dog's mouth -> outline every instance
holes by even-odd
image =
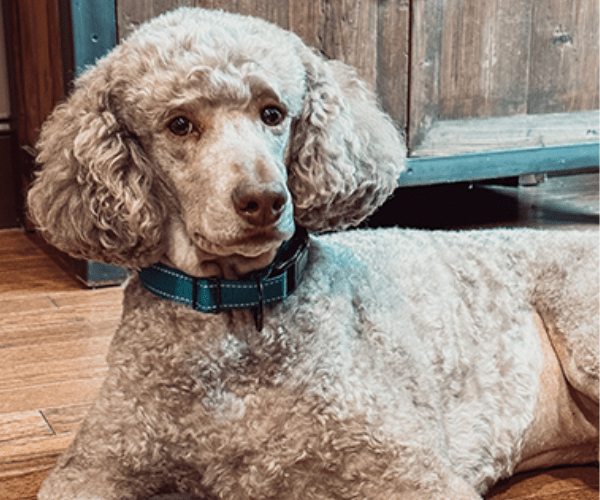
[[[210,254],[219,257],[228,257],[236,255],[250,259],[259,257],[265,253],[278,248],[283,242],[292,236],[291,232],[272,229],[252,233],[218,243],[210,240],[200,234],[195,235],[194,241],[199,251],[205,254]]]
[[[224,243],[217,243],[197,234],[195,240],[197,257],[203,275],[234,280],[255,270],[268,266],[275,257],[281,244],[292,236],[289,232],[276,230],[255,232],[249,235],[233,239]]]

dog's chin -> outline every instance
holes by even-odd
[[[280,245],[277,245],[261,254],[251,257],[238,254],[234,254],[222,257],[217,257],[199,260],[200,264],[201,274],[205,277],[215,277],[230,280],[237,280],[241,277],[251,272],[268,266],[274,259]]]
[[[193,276],[205,278],[213,277],[230,280],[236,280],[244,275],[267,266],[271,263],[282,243],[292,237],[293,231],[273,229],[254,233],[225,241],[215,241],[202,236],[197,238],[192,242],[180,225],[172,235],[170,247],[163,259],[165,264],[179,269]]]
[[[233,241],[227,244],[219,244],[202,239],[197,240],[197,254],[202,274],[206,276],[217,277],[230,280],[235,280],[246,274],[269,265],[274,258],[281,244],[292,236],[285,233],[278,232],[268,235],[257,235]]]
[[[270,231],[260,232],[223,242],[215,242],[201,236],[195,242],[199,251],[203,254],[208,254],[217,257],[223,257],[240,256],[249,259],[253,259],[258,258],[274,249],[277,250],[281,244],[292,236],[292,232],[274,230]]]

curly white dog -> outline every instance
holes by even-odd
[[[470,232],[433,232],[402,230],[342,231],[323,237],[313,233],[344,229],[363,220],[392,193],[405,161],[401,138],[352,69],[311,52],[295,35],[257,19],[186,7],[145,24],[77,81],[75,90],[45,124],[38,144],[41,169],[28,198],[32,216],[51,243],[75,256],[124,265],[134,270],[125,292],[123,319],[110,348],[108,377],[78,435],[41,488],[39,500],[141,500],[157,494],[188,493],[204,499],[329,499],[476,500],[497,480],[518,471],[558,464],[595,462],[598,451],[598,234],[505,230]]]

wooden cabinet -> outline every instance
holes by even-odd
[[[17,219],[26,224],[24,201],[24,195],[30,183],[34,156],[32,147],[35,143],[41,126],[48,115],[64,94],[63,66],[61,52],[61,26],[59,22],[58,0],[2,0],[2,15],[4,19],[4,33],[2,33],[6,49],[7,70],[6,80],[2,82],[4,92],[10,91],[9,99],[10,117],[7,124],[10,137],[4,136],[3,154],[0,160],[0,196],[3,200],[0,204],[0,227],[4,223],[8,227],[16,227]],[[4,214],[13,213],[14,224],[7,223]]]
[[[9,88],[11,87],[8,66],[4,22],[4,12],[0,7],[0,229],[16,227],[18,223],[17,203],[18,193],[14,180],[15,172],[16,133],[14,125],[13,108],[11,102]]]
[[[115,45],[116,24],[114,15],[106,15],[114,12],[115,5],[113,1],[45,0],[3,0],[3,12],[7,21],[7,35],[10,69],[15,81],[16,123],[18,142],[18,154],[14,161],[18,166],[15,194],[25,193],[31,181],[35,154],[34,147],[42,124],[55,106],[66,94],[77,71]],[[120,267],[74,259],[61,252],[54,255],[66,268],[89,286],[98,286],[122,281],[127,273]],[[0,161],[4,158],[5,145],[2,144]],[[24,211],[23,200],[19,205],[15,210]],[[0,192],[0,196],[6,201],[6,195]],[[9,210],[1,205],[1,210]]]

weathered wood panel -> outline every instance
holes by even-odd
[[[116,0],[117,27],[117,34],[119,39],[122,40],[136,28],[140,24],[167,11],[183,6],[188,6],[192,4],[192,0]]]
[[[274,0],[265,2],[260,0],[136,0],[117,1],[117,8],[119,31],[119,37],[122,39],[134,29],[137,25],[158,15],[181,6],[196,6],[211,9],[221,9],[226,11],[261,17],[286,28],[288,24],[288,0]]]
[[[519,115],[529,113],[549,113],[598,109],[598,0],[492,0],[484,2],[477,0],[413,0],[412,20],[409,145],[412,150],[416,150],[436,121]]]
[[[245,15],[251,15],[263,18],[280,26],[287,29],[289,24],[288,15],[288,0],[273,0],[269,1],[259,0],[212,0],[208,1],[202,0],[193,0],[194,5],[207,8],[222,9],[229,12],[239,13]]]
[[[300,36],[306,44],[312,47],[320,47],[323,45],[324,33],[324,27],[323,23],[324,15],[324,6],[325,0],[304,1],[296,1],[290,0],[289,5],[289,24],[288,28]]]
[[[377,3],[370,0],[356,0],[352,1],[330,1],[325,4],[324,40],[321,49],[328,57],[342,60],[359,69],[362,78],[374,89],[375,85],[377,56]]]
[[[407,114],[408,94],[409,41],[410,25],[410,7],[407,0],[391,0],[379,2],[378,24],[376,80],[376,90],[382,105],[398,125],[402,124],[404,129]]]
[[[117,5],[118,32],[121,40],[139,24],[165,11],[184,5],[218,9],[261,17],[282,27],[294,31],[309,45],[316,48],[328,57],[339,59],[357,68],[359,75],[378,93],[384,109],[393,117],[400,129],[405,129],[407,112],[409,8],[409,0],[314,0],[309,1],[283,0],[118,0]]]
[[[564,112],[593,109],[598,109],[599,67],[599,33],[598,29],[599,9],[598,0],[545,0],[536,2],[533,11],[533,19],[532,46],[528,111],[532,113]]]
[[[430,127],[438,120],[512,115],[526,113],[528,94],[529,34],[531,27],[531,0],[493,0],[486,2],[475,0],[413,0],[412,33],[411,47],[412,55],[410,91],[411,91],[409,137],[412,150],[420,144]]]
[[[442,33],[442,10],[440,6],[440,0],[412,0],[411,24],[412,30],[410,43],[411,57],[409,90],[410,88],[409,111],[409,117],[407,130],[409,150],[421,143],[425,135],[439,115],[440,73],[440,60]]]
[[[526,70],[529,56],[529,34],[531,26],[531,0],[493,0],[482,2],[478,0],[449,0],[443,3],[443,17],[440,62],[440,119],[500,116],[526,113],[527,103],[528,77]]]
[[[456,156],[475,152],[514,149],[536,148],[583,143],[597,143],[600,131],[597,111],[583,111],[581,112],[520,115],[469,120],[440,120],[435,123],[419,147],[412,154],[420,157],[443,156]]]

